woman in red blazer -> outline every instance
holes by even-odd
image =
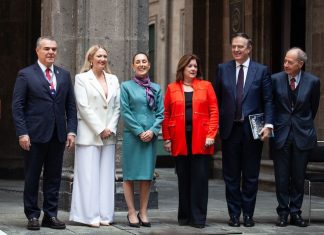
[[[202,79],[200,60],[195,54],[185,55],[180,59],[177,69],[176,81],[168,85],[164,102],[165,107],[164,120],[162,125],[162,129],[164,142],[164,148],[174,157],[176,165],[176,171],[178,178],[179,197],[178,220],[179,225],[189,225],[199,228],[203,228],[205,224],[207,212],[209,167],[211,156],[214,152],[214,141],[218,128],[218,110],[217,99],[211,83]]]

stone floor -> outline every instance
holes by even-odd
[[[238,228],[229,227],[227,224],[228,219],[224,188],[224,184],[222,180],[210,180],[207,225],[204,229],[198,229],[186,226],[177,226],[177,181],[174,173],[174,169],[162,169],[155,169],[159,175],[157,182],[159,202],[159,209],[150,209],[149,214],[152,224],[152,228],[132,228],[127,225],[126,218],[126,212],[115,212],[115,219],[116,224],[108,227],[92,228],[68,221],[69,212],[59,211],[59,218],[67,223],[67,229],[62,231],[43,228],[39,231],[33,232],[25,229],[26,221],[23,212],[22,195],[23,181],[0,180],[0,235],[5,234],[12,234],[16,235],[27,234],[53,234],[57,235],[64,234],[68,235],[73,234],[141,234],[209,234],[281,234],[285,235],[314,234],[324,234],[324,212],[317,212],[312,214],[311,226],[304,228],[290,226],[283,228],[279,228],[274,225],[277,217],[275,213],[276,201],[275,193],[271,192],[259,191],[254,218],[256,222],[256,226],[252,228],[246,228],[242,226]],[[313,208],[324,208],[324,198],[318,197],[313,197]],[[303,217],[308,218],[308,198],[305,196]]]

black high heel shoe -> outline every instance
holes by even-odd
[[[147,227],[151,227],[151,223],[149,222],[143,222],[140,217],[139,213],[138,212],[137,217],[139,221],[139,224],[142,226]]]
[[[140,226],[140,222],[136,223],[131,223],[129,219],[129,215],[127,213],[127,217],[128,223],[130,227],[134,227],[139,228]]]

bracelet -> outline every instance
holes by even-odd
[[[171,142],[171,140],[166,140],[165,139],[164,144],[167,144]]]

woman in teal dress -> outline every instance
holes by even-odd
[[[151,182],[155,166],[156,158],[156,151],[157,139],[163,118],[164,109],[163,104],[161,90],[159,85],[150,81],[148,74],[150,67],[150,63],[148,57],[145,53],[137,53],[133,58],[132,67],[135,73],[135,77],[121,84],[121,116],[124,122],[122,153],[123,182],[124,194],[128,209],[127,217],[130,227],[136,227],[143,226],[150,227],[151,225],[148,218],[147,211]],[[140,195],[140,208],[137,215],[134,204],[134,181],[139,181]]]

